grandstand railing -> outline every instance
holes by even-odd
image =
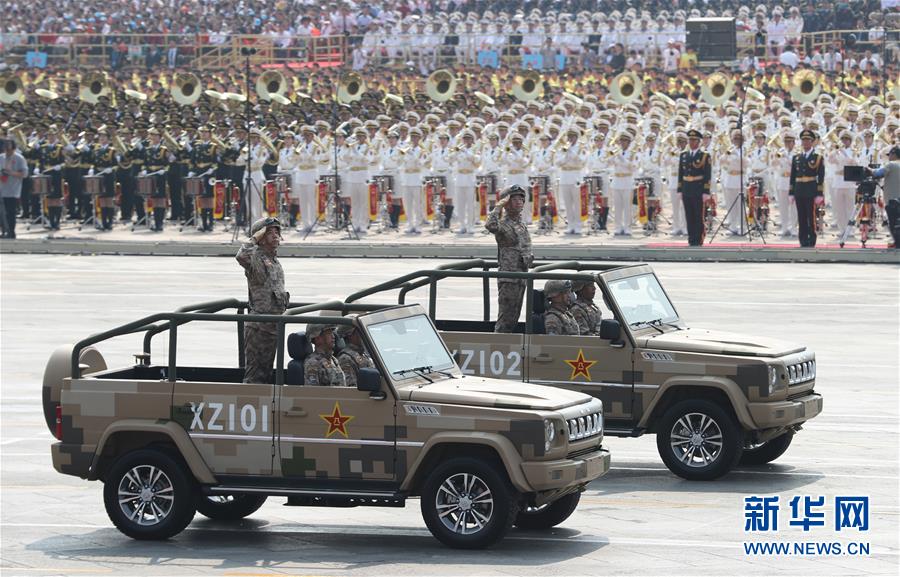
[[[566,42],[554,45],[557,55],[534,46],[525,46],[521,35],[503,37],[493,34],[477,34],[455,37],[445,36],[440,44],[423,45],[423,35],[384,35],[376,43],[366,36],[348,36],[198,35],[146,34],[0,34],[0,58],[9,65],[100,68],[113,69],[170,65],[169,48],[177,48],[175,66],[199,69],[220,69],[244,63],[241,47],[256,48],[251,58],[252,65],[272,66],[285,65],[300,67],[309,66],[353,65],[357,48],[368,54],[368,64],[373,62],[373,54],[379,63],[401,67],[411,61],[416,66],[430,69],[458,64],[506,65],[534,69],[561,68],[576,65],[591,66],[602,63],[605,50],[611,39],[624,45],[626,59],[633,48],[643,54],[646,66],[662,66],[661,52],[669,38],[683,42],[685,33],[632,31],[600,34],[569,35]],[[868,40],[868,31],[843,30],[803,34],[799,44],[809,50],[817,48],[824,52],[827,47],[847,40],[853,33],[858,39],[852,51],[860,53],[867,48],[879,53],[883,45],[881,40]],[[775,55],[765,47],[765,39],[748,33],[738,33],[737,38],[738,58],[754,53],[763,58],[771,58]],[[893,31],[889,40],[891,52],[897,45],[897,31]]]

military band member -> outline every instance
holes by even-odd
[[[154,224],[150,229],[156,232],[162,231],[166,214],[166,191],[167,173],[170,153],[166,146],[161,143],[161,135],[159,129],[151,128],[148,132],[149,143],[144,149],[141,176],[152,176],[154,185],[150,196],[152,200]]]
[[[380,174],[391,177],[395,189],[391,191],[393,196],[392,203],[388,208],[392,229],[398,228],[401,207],[400,182],[400,173],[405,154],[400,145],[399,132],[395,130],[389,130],[385,136],[384,144],[380,148],[378,163]]]
[[[71,219],[77,219],[81,218],[84,211],[83,202],[83,173],[80,161],[80,151],[75,147],[81,143],[76,129],[70,130],[69,143],[64,146],[65,165],[63,169],[63,179],[68,186],[69,192],[69,196],[67,204],[67,216]]]
[[[710,155],[699,148],[702,136],[698,130],[693,129],[688,132],[688,150],[681,153],[679,161],[678,184],[678,192],[681,196],[685,211],[689,245],[694,246],[702,245],[704,235],[703,204],[709,197],[710,191],[711,169],[711,160]]]
[[[834,218],[839,231],[843,231],[852,216],[855,202],[855,183],[843,180],[844,168],[848,166],[858,166],[862,164],[861,160],[852,148],[853,136],[849,131],[845,130],[840,133],[840,146],[829,155],[830,165],[834,171],[832,177],[832,205],[834,213]]]
[[[440,132],[437,136],[437,144],[430,150],[429,159],[431,163],[431,174],[444,177],[446,179],[447,187],[443,210],[441,228],[449,229],[454,210],[454,194],[455,192],[452,180],[452,152],[449,145],[449,135],[445,132]],[[435,215],[435,218],[441,218],[441,215]],[[434,194],[437,195],[439,191],[435,190]]]
[[[103,230],[112,230],[115,213],[115,207],[113,203],[115,196],[115,172],[118,162],[118,155],[110,143],[109,134],[106,128],[102,128],[97,131],[98,141],[92,150],[92,174],[102,176],[102,184],[99,196],[101,200],[101,226]]]
[[[739,230],[743,231],[743,226],[740,222],[742,213],[740,207],[736,205],[741,186],[741,181],[743,136],[740,130],[736,129],[731,132],[731,141],[732,145],[727,151],[723,151],[719,156],[719,165],[724,207],[727,212],[724,224],[732,234],[738,234]],[[747,159],[749,168],[749,154]]]
[[[796,140],[795,133],[787,132],[783,134],[783,146],[776,150],[772,162],[773,183],[775,199],[778,205],[780,224],[780,233],[782,237],[787,237],[796,232],[797,217],[795,204],[789,201],[790,176],[793,152]]]
[[[249,146],[243,149],[237,160],[246,165],[248,156],[250,173],[245,175],[244,182],[244,189],[246,193],[247,215],[248,221],[253,222],[257,219],[264,217],[266,213],[265,200],[265,175],[263,169],[270,156],[268,150],[262,141],[262,133],[260,129],[254,128],[250,131]]]
[[[600,328],[602,317],[599,307],[594,303],[594,299],[596,292],[596,286],[594,283],[585,281],[572,281],[572,289],[578,299],[569,307],[569,312],[576,321],[578,325],[580,335],[589,335],[596,336],[600,334]]]
[[[213,196],[212,186],[209,182],[217,167],[218,157],[217,146],[210,141],[211,130],[209,126],[202,126],[198,131],[198,139],[191,146],[191,169],[188,173],[188,177],[202,177],[201,200],[204,204],[211,204]],[[211,207],[202,207],[200,211],[200,230],[208,232],[213,230],[213,212]]]
[[[123,222],[131,223],[132,213],[136,213],[138,220],[142,220],[145,216],[143,201],[137,194],[136,174],[140,171],[142,152],[132,144],[132,133],[128,127],[123,126],[117,130],[116,135],[124,150],[119,150],[119,162],[116,175],[121,187],[121,194],[120,215]]]
[[[304,362],[304,384],[308,386],[346,386],[346,378],[334,354],[335,338],[334,326],[322,324],[309,324],[306,333],[308,338],[315,348],[314,352],[307,357]]]
[[[530,235],[522,218],[522,211],[525,205],[526,193],[520,186],[508,187],[503,193],[502,197],[488,216],[485,227],[489,232],[493,233],[498,246],[498,271],[527,272],[533,263],[533,255]],[[495,328],[496,333],[510,333],[515,332],[520,314],[526,282],[522,279],[509,279],[499,278],[497,282],[498,288],[498,316]]]
[[[358,383],[359,369],[364,368],[376,368],[373,359],[366,351],[361,335],[354,325],[340,325],[336,330],[336,336],[344,340],[345,345],[337,356],[338,364],[344,375],[346,386],[356,387]],[[356,315],[347,315],[350,319]]]
[[[54,199],[53,204],[57,204],[58,199],[63,199],[63,169],[65,165],[64,145],[59,141],[57,125],[51,125],[48,129],[48,135],[46,140],[40,148],[40,162],[42,173],[50,177],[50,187],[47,195],[48,199]],[[49,225],[52,230],[59,230],[62,211],[62,206],[52,206],[48,201],[48,215]]]
[[[289,293],[285,290],[283,269],[277,257],[277,249],[281,242],[281,223],[275,218],[262,218],[252,224],[250,231],[251,237],[244,242],[236,255],[236,259],[244,269],[248,285],[249,314],[267,314],[280,315],[285,311],[290,299]],[[272,372],[277,346],[278,329],[276,323],[246,322],[244,328],[245,370],[243,383],[272,383]]]
[[[523,147],[524,139],[522,135],[517,132],[509,136],[509,147],[505,152],[503,158],[503,172],[505,176],[505,187],[520,186],[530,194],[531,192],[528,188],[528,172],[531,162],[531,154]],[[526,201],[523,211],[522,222],[528,222],[532,211],[531,206],[531,199],[526,196]]]
[[[617,140],[619,150],[614,153],[610,159],[610,198],[611,206],[614,216],[614,235],[631,236],[631,226],[633,215],[633,205],[632,200],[634,188],[634,177],[639,168],[639,157],[630,147],[634,136],[626,129],[619,136]]]
[[[312,125],[303,125],[301,129],[301,138],[296,150],[296,157],[295,188],[292,188],[292,197],[298,199],[300,207],[301,229],[305,234],[311,232],[318,215],[317,190],[316,182],[319,162],[321,156],[327,156],[327,152],[323,151],[315,140],[316,130]]]
[[[559,178],[560,198],[567,222],[566,234],[580,234],[582,230],[581,215],[581,202],[579,186],[583,173],[587,154],[579,142],[580,132],[574,128],[568,130],[565,135],[566,142],[557,152],[556,157],[559,170]]]
[[[670,205],[672,209],[672,221],[671,236],[682,236],[686,234],[684,207],[679,189],[677,176],[680,164],[680,155],[687,145],[686,133],[679,131],[675,133],[675,143],[667,148],[662,163],[665,168],[664,174],[669,195]]]
[[[455,189],[454,196],[457,202],[458,212],[457,216],[459,225],[457,230],[459,234],[474,234],[476,169],[479,164],[479,157],[474,146],[474,134],[471,130],[467,129],[460,133],[460,142],[452,156],[454,171],[456,176],[453,185]]]
[[[297,223],[297,218],[300,206],[300,198],[297,174],[298,174],[299,155],[296,144],[293,131],[285,131],[282,136],[282,141],[278,149],[278,154],[277,173],[287,175],[287,182],[286,184],[289,189],[289,195],[290,201],[288,209],[289,215],[289,227],[294,228]]]
[[[567,280],[549,280],[545,282],[544,295],[548,305],[543,316],[545,335],[579,335],[579,327],[578,323],[569,311],[569,307],[575,302],[575,296],[572,290],[572,283]]]
[[[185,220],[192,214],[193,206],[185,205],[183,195],[183,179],[189,170],[191,154],[189,134],[180,127],[174,127],[173,138],[180,145],[174,150],[170,150],[170,163],[167,175],[171,206],[170,220],[177,221]]]
[[[420,228],[424,220],[424,214],[422,185],[423,171],[429,163],[428,154],[420,144],[423,135],[421,129],[416,127],[409,130],[409,145],[402,154],[400,183],[407,220],[407,233],[415,234],[420,232]]]
[[[802,152],[793,156],[791,168],[789,194],[797,209],[800,247],[815,247],[817,236],[816,237],[815,207],[824,203],[823,189],[825,178],[825,171],[824,160],[814,149],[817,136],[813,131],[806,129],[800,133]]]
[[[232,216],[240,227],[245,221],[248,200],[244,185],[245,181],[246,161],[239,160],[242,150],[248,146],[248,135],[244,126],[236,126],[231,137],[223,142],[227,145],[218,151],[220,156],[221,162],[225,164],[232,186],[238,187],[239,203],[238,214]]]

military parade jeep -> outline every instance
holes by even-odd
[[[816,372],[815,354],[804,347],[775,340],[686,327],[650,266],[568,262],[543,264],[527,272],[498,272],[496,261],[474,260],[445,264],[433,270],[417,271],[348,296],[347,303],[355,303],[369,296],[396,290],[401,304],[417,289],[427,290],[429,313],[464,374],[540,384],[584,392],[603,400],[606,435],[630,437],[656,433],[658,453],[670,471],[688,480],[707,480],[721,477],[739,464],[749,466],[767,463],[784,454],[802,424],[822,412],[822,397],[814,391]],[[602,320],[597,336],[546,335],[543,330],[544,295],[540,289],[549,278],[595,283]],[[491,320],[492,278],[515,278],[526,284],[524,320],[513,334],[496,334]],[[481,283],[483,307],[470,319],[441,317],[436,304],[452,299],[461,279]],[[440,281],[448,283],[457,282],[439,294]]]
[[[293,506],[403,506],[408,497],[420,497],[422,517],[435,538],[452,547],[481,548],[500,541],[513,524],[522,528],[547,529],[565,520],[574,510],[586,485],[609,471],[609,453],[603,447],[603,402],[582,393],[526,384],[511,390],[506,382],[462,373],[421,306],[349,306],[336,302],[313,305],[293,304],[284,315],[247,315],[247,302],[228,299],[149,316],[54,351],[47,365],[42,388],[45,419],[58,441],[51,447],[53,467],[61,473],[104,482],[103,498],[108,516],[121,532],[136,539],[166,539],[185,529],[197,511],[213,519],[238,520],[258,510],[268,496],[285,496]],[[357,388],[303,386],[302,360],[312,351],[304,332],[285,334],[288,324],[322,322],[322,313],[329,310],[328,324],[353,324],[360,330],[378,368],[361,369]],[[178,328],[201,323],[237,323],[238,365],[231,367],[190,366],[178,363]],[[243,326],[245,322],[276,322],[280,337],[272,384],[243,384]],[[110,338],[143,332],[143,349],[132,366],[111,369],[95,345]],[[159,333],[168,333],[167,363],[151,364],[152,338]],[[285,348],[291,358],[284,368]]]

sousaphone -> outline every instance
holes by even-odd
[[[793,75],[791,82],[791,86],[790,91],[792,99],[796,102],[812,102],[817,98],[821,90],[821,84],[818,79],[815,72],[811,70],[802,70]]]
[[[263,100],[273,100],[272,95],[284,96],[287,91],[287,82],[284,76],[279,72],[275,70],[268,70],[260,75],[256,82],[256,92],[259,98]]]
[[[642,92],[643,87],[643,83],[635,73],[629,71],[621,73],[615,77],[610,85],[610,96],[619,104],[627,104],[639,98]]]
[[[704,101],[714,107],[722,105],[730,99],[733,93],[734,87],[734,82],[724,74],[717,72],[705,78],[701,83],[701,95]]]
[[[17,101],[22,101],[24,98],[24,89],[23,84],[20,78],[13,74],[7,74],[0,77],[0,102],[6,104],[10,104]]]
[[[359,74],[352,72],[342,76],[339,82],[337,92],[337,98],[340,103],[347,104],[350,102],[360,100],[362,95],[366,91],[366,86],[365,82]]]
[[[193,104],[198,100],[203,93],[200,80],[195,74],[189,73],[179,73],[175,77],[170,90],[171,97],[177,103],[184,106]]]
[[[515,98],[520,101],[530,101],[540,97],[543,92],[543,84],[541,75],[537,72],[532,70],[528,70],[516,75],[512,91]]]
[[[451,71],[444,69],[436,71],[430,75],[426,82],[425,90],[430,99],[437,102],[443,102],[452,98],[455,94],[457,80]]]
[[[107,96],[110,90],[108,80],[104,72],[90,72],[81,79],[79,90],[79,99],[90,104],[96,104],[101,96]]]

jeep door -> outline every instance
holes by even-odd
[[[275,423],[273,417],[275,386],[259,384],[245,384],[238,382],[195,382],[178,380],[175,384],[173,402],[173,418],[184,426],[193,442],[213,473],[217,475],[272,475]]]
[[[277,413],[279,428],[277,454],[282,475],[300,485],[309,484],[324,480],[395,482],[395,431],[394,400],[391,394],[381,400],[371,397],[369,393],[349,387],[300,386],[285,386],[280,389]]]

